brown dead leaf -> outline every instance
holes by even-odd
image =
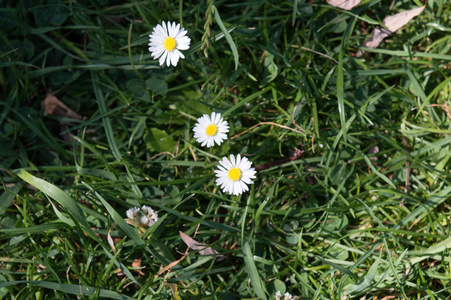
[[[405,25],[412,19],[420,14],[424,10],[425,6],[423,6],[411,10],[402,12],[385,18],[382,23],[387,27],[385,28],[376,27],[373,31],[372,35],[369,39],[364,42],[363,47],[372,48],[377,48],[384,38],[385,39],[388,35],[398,30]],[[355,57],[361,57],[364,52],[363,50],[358,50]]]
[[[171,263],[167,266],[163,268],[160,268],[159,272],[155,275],[155,279],[156,278],[162,274],[163,273],[174,267],[174,266],[178,264],[184,259],[185,259],[187,254],[186,253],[183,257],[178,260]]]
[[[133,263],[132,264],[132,268],[134,268],[136,272],[140,274],[141,275],[146,275],[140,270],[141,268],[141,259],[134,259]]]
[[[405,25],[413,18],[417,16],[424,10],[425,6],[410,10],[395,14],[395,15],[387,17],[383,20],[383,24],[392,32],[394,32],[401,28],[401,27]]]
[[[112,249],[114,254],[116,254],[116,251],[115,244],[111,236],[111,234],[112,230],[116,227],[117,223],[114,223],[109,230],[107,236],[107,240],[109,244]]]
[[[200,251],[198,252],[202,255],[216,255],[222,257],[222,255],[219,255],[217,251],[211,247],[207,247],[208,245],[201,243],[191,238],[191,237],[180,231],[179,232],[180,236],[187,246],[193,250]]]
[[[84,118],[69,108],[56,97],[52,94],[47,94],[46,98],[44,100],[44,109],[47,114],[56,115],[63,117],[81,120]]]
[[[328,4],[332,5],[332,6],[340,8],[345,10],[349,10],[358,5],[359,5],[361,1],[359,0],[327,0]]]

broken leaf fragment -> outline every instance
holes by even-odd
[[[214,255],[219,257],[223,257],[223,255],[219,255],[217,251],[206,244],[197,241],[192,238],[184,233],[180,231],[179,232],[179,233],[181,237],[184,242],[190,249],[198,251],[202,255]]]
[[[425,6],[423,6],[411,10],[398,13],[388,17],[384,18],[383,22],[384,28],[376,27],[373,31],[371,37],[364,42],[363,47],[370,48],[377,48],[382,41],[384,39],[392,33],[398,30],[405,25],[412,19],[420,14],[424,10]],[[365,50],[358,50],[355,57],[361,57]]]
[[[345,10],[349,10],[358,5],[359,5],[361,1],[359,0],[327,0],[328,4],[332,5],[332,6],[340,8]]]
[[[69,108],[62,102],[56,97],[52,94],[47,94],[46,98],[44,100],[44,109],[47,114],[60,116],[63,117],[81,120],[84,118]]]

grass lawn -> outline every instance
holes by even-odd
[[[57,0],[0,0],[0,281],[0,299],[384,299],[451,299],[451,3],[445,0],[401,1],[364,0],[349,10],[332,6],[334,0],[245,1]],[[379,45],[371,45],[374,30],[389,32]],[[167,21],[182,25],[163,34],[158,27]],[[154,42],[149,52],[149,34]],[[406,17],[414,9],[420,13]]]

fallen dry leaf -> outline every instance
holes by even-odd
[[[418,15],[424,10],[425,6],[423,6],[411,10],[398,13],[392,16],[386,17],[382,23],[388,28],[383,28],[377,27],[373,30],[372,35],[369,39],[364,42],[363,47],[372,48],[377,48],[384,38],[385,38],[392,33],[396,31],[406,24],[413,18]],[[363,50],[358,50],[355,57],[361,57],[364,52]]]
[[[117,224],[118,223],[114,223],[109,230],[107,236],[107,240],[109,244],[112,249],[114,254],[116,254],[116,251],[115,244],[111,236],[111,233],[116,226]]]
[[[418,15],[424,10],[425,6],[422,6],[411,10],[395,14],[395,15],[387,17],[383,20],[383,24],[392,32],[396,31],[406,24],[413,18]]]
[[[134,259],[133,263],[132,264],[132,268],[134,268],[136,272],[137,272],[141,275],[146,275],[140,270],[141,268],[141,259]]]
[[[359,5],[361,1],[359,0],[327,0],[328,4],[332,5],[332,6],[340,8],[345,10],[349,10],[358,5]]]
[[[154,274],[155,278],[156,278],[162,274],[163,273],[172,268],[176,265],[180,263],[183,259],[185,259],[187,254],[185,252],[185,255],[181,258],[178,260],[171,263],[167,266],[163,268],[160,268],[160,270],[155,276]]]
[[[179,232],[180,236],[187,246],[193,250],[200,251],[198,252],[202,255],[214,255],[222,257],[222,255],[219,255],[217,251],[211,247],[207,247],[208,245],[201,243],[191,238],[191,237],[180,231]]]
[[[46,98],[44,100],[44,109],[47,114],[56,115],[69,118],[82,120],[84,118],[69,108],[57,98],[52,94],[47,94]]]

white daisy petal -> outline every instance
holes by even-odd
[[[228,181],[224,183],[222,187],[223,187],[224,191],[225,192],[229,192],[227,193],[233,194],[233,183],[232,181]]]
[[[164,65],[164,61],[165,61],[168,54],[168,53],[166,50],[160,58],[159,61],[160,65]]]
[[[187,31],[183,28],[182,27],[179,31],[178,29],[176,36],[174,37],[180,41],[180,43],[186,42],[185,43],[190,40],[187,36],[186,38]]]
[[[214,141],[215,142],[219,145],[221,144],[223,139],[218,135],[216,135],[213,137]]]
[[[180,58],[184,59],[185,57],[182,52],[181,52],[177,49],[174,50],[174,51],[179,57]]]
[[[221,116],[221,114],[213,112],[211,118],[213,124],[217,124],[219,119]]]
[[[163,48],[148,48],[150,49],[148,50],[153,52],[152,55],[154,58],[154,59],[159,57],[163,54],[164,50]]]
[[[170,22],[165,23],[164,21],[162,24],[163,34],[166,35],[168,34],[168,27],[170,24]]]
[[[180,58],[186,58],[180,51],[189,49],[191,39],[186,36],[187,32],[180,24],[167,22],[163,22],[153,28],[153,32],[149,36],[149,51],[151,52],[151,56],[155,59],[159,59],[159,63],[162,67],[166,63],[167,67],[171,65],[176,66]]]
[[[158,24],[154,29],[155,32],[160,33],[158,34],[162,37],[166,37],[167,36],[167,32],[165,28],[166,25],[163,22],[163,26],[162,26]]]
[[[223,121],[220,113],[213,112],[210,116],[205,114],[201,117],[197,119],[197,123],[195,125],[193,129],[194,137],[199,144],[200,142],[202,147],[206,145],[208,149],[216,144],[219,145],[228,137],[223,133],[228,131],[228,125],[227,121]],[[223,166],[227,169],[227,164]],[[214,122],[217,118],[218,122]],[[177,61],[179,58],[177,55]]]
[[[240,153],[236,157],[232,154],[229,158],[224,157],[220,160],[216,170],[214,171],[216,176],[216,184],[220,186],[220,187],[224,193],[228,193],[234,195],[239,195],[249,190],[248,184],[253,184],[252,178],[254,180],[256,172],[255,169],[251,167],[252,163],[245,157],[241,157]]]
[[[223,166],[218,166],[218,169],[220,170],[215,170],[215,172],[222,172],[227,173],[227,168],[221,167]]]
[[[238,195],[242,193],[243,191],[240,184],[240,183],[239,179],[238,181],[233,181],[233,183],[234,195]]]
[[[226,140],[227,139],[227,135],[226,135],[223,133],[219,133],[218,136],[219,140],[220,139]]]
[[[171,62],[175,67],[177,64],[180,56],[176,52],[174,49],[174,51],[170,53],[171,58]]]
[[[240,185],[241,191],[243,192],[248,191],[248,187],[244,182],[240,180],[241,181],[238,181]]]
[[[232,153],[230,156],[230,162],[233,167],[236,167],[236,162],[235,164],[236,159],[235,161],[235,157]]]
[[[222,161],[220,161],[220,163],[226,170],[227,168],[227,170],[232,168],[233,166],[231,162],[226,158],[224,157]]]
[[[214,141],[211,139],[207,139],[207,148],[209,148],[213,146],[214,145]]]
[[[174,39],[176,36],[177,38],[180,31],[180,24],[176,24],[176,25],[173,32],[174,36]],[[176,22],[172,23],[175,24],[175,23]]]
[[[236,163],[235,166],[239,168],[242,166],[240,166],[241,164],[241,158],[240,154],[238,154],[236,159]]]

